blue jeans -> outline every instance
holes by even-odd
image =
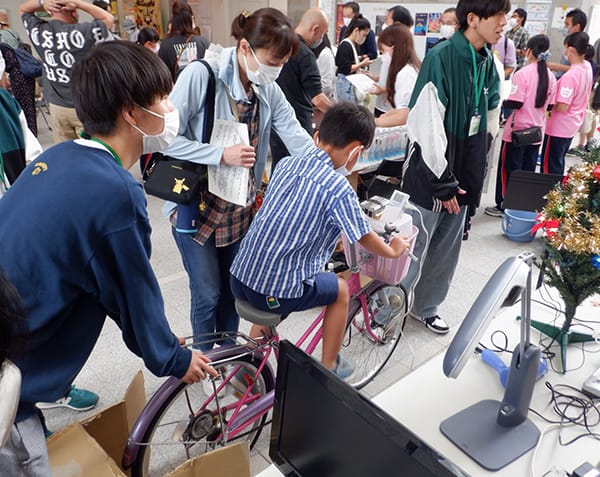
[[[412,209],[405,210],[413,217],[413,222],[419,229],[413,253],[419,259],[418,263],[412,260],[408,273],[401,283],[408,293],[416,280],[420,267],[421,273],[419,280],[414,287],[414,291],[410,311],[412,315],[423,320],[437,315],[439,306],[445,299],[451,283],[458,261],[462,240],[465,217],[468,207],[463,205],[458,214],[451,214],[445,211],[434,212],[412,203],[421,212],[423,219],[422,223],[418,212]]]
[[[344,75],[338,75],[335,86],[336,88],[337,101],[350,101],[356,103],[357,101],[353,85],[348,81]]]
[[[193,334],[195,338],[207,334],[221,336],[226,332],[238,332],[239,318],[235,309],[233,295],[230,288],[230,277],[229,270],[239,247],[239,242],[223,247],[215,247],[214,233],[203,246],[194,241],[191,234],[177,232],[172,228],[174,239],[181,254],[184,267],[188,275],[191,295],[191,309],[190,313]],[[213,343],[198,344],[200,350],[205,351],[213,348]],[[224,339],[221,343],[233,343],[232,339]]]

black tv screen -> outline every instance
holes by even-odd
[[[349,385],[324,368],[321,364],[287,341],[283,341],[280,348],[270,445],[270,458],[283,474],[289,477],[328,477],[451,476],[456,474],[448,469],[442,458],[418,439],[412,432]]]

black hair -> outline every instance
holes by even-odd
[[[171,19],[171,28],[170,32],[168,36],[170,37],[182,35],[185,36],[199,34],[194,28],[193,15],[188,10],[182,9],[178,13],[173,15]]]
[[[467,18],[469,13],[473,13],[477,16],[483,19],[487,19],[500,13],[508,13],[511,7],[510,0],[489,0],[485,1],[479,0],[459,0],[456,12],[457,20],[462,31],[466,30],[468,27],[468,23]]]
[[[327,110],[323,118],[319,128],[319,141],[325,144],[338,148],[344,148],[354,141],[359,141],[366,149],[371,145],[375,131],[375,122],[373,114],[365,107],[349,101],[340,101]]]
[[[343,4],[342,8],[351,8],[353,12],[354,15],[357,15],[360,11],[360,7],[358,3],[353,1],[350,1]]]
[[[398,22],[410,28],[414,25],[414,21],[411,15],[409,10],[405,7],[400,5],[398,5],[386,10],[391,13],[393,22]]]
[[[594,47],[590,44],[588,44],[586,51],[584,55],[584,59],[591,62],[594,59],[595,51]]]
[[[26,314],[19,293],[15,287],[0,270],[0,375],[5,359],[14,359],[18,353],[23,351],[24,347],[25,331],[25,318]]]
[[[290,54],[293,56],[299,49],[299,42],[298,37],[294,30],[288,17],[279,10],[272,8],[261,8],[249,15],[245,10],[233,20],[231,27],[231,35],[238,41],[238,47],[241,39],[246,39],[254,50],[259,49],[265,49],[270,50],[276,58],[280,59],[284,58]]]
[[[587,16],[582,10],[578,8],[574,8],[566,14],[566,18],[571,18],[572,25],[580,25],[580,30],[582,33],[587,24]]]
[[[104,0],[95,0],[91,3],[94,5],[102,9],[107,11],[111,11],[109,2]]]
[[[526,23],[527,17],[527,11],[522,8],[516,8],[513,13],[516,13],[519,17],[523,19],[522,24],[521,26],[524,27]]]
[[[149,50],[133,43],[121,41],[101,42],[75,63],[71,77],[71,90],[75,109],[86,133],[104,135],[110,134],[114,129],[118,116],[124,108],[130,108],[136,105],[148,107],[157,99],[168,95],[172,88],[172,76],[164,62],[155,54]]]
[[[589,36],[587,33],[579,31],[581,32],[575,32],[570,34],[565,38],[564,45],[575,49],[579,55],[585,55],[589,45]]]
[[[370,22],[360,14],[354,16],[344,32],[344,38],[349,37],[354,31],[356,28],[360,31],[371,28]]]
[[[144,27],[139,31],[136,43],[142,46],[147,42],[155,43],[159,41],[159,36],[158,32],[155,28],[151,27]]]
[[[538,76],[538,84],[536,93],[535,106],[537,108],[541,108],[546,104],[549,84],[547,64],[546,60],[538,58],[540,54],[548,51],[550,46],[549,38],[544,34],[539,34],[531,37],[527,43],[526,48],[530,50],[533,56],[538,60],[537,64]]]

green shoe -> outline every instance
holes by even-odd
[[[72,385],[68,394],[64,397],[54,402],[39,402],[35,405],[42,410],[64,407],[77,411],[86,411],[95,407],[99,399],[98,395],[90,391],[78,388]]]

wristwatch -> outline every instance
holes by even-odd
[[[45,0],[38,0],[39,7],[43,7],[44,1]]]

